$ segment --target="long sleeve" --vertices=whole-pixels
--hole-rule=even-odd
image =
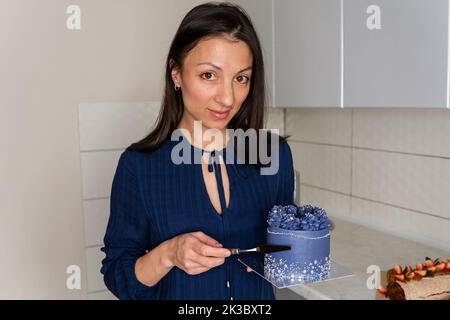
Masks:
[[[136,278],[135,271],[135,264],[137,259],[146,253],[148,234],[148,221],[138,187],[136,175],[133,173],[134,163],[133,155],[126,150],[121,156],[113,179],[110,202],[110,215],[102,249],[106,256],[102,261],[102,265],[101,272],[104,276],[104,281],[109,290],[120,299],[158,299],[158,284],[151,287],[145,285]]]
[[[279,205],[286,205],[293,204],[294,200],[294,183],[295,175],[294,171],[292,155],[289,144],[285,142],[280,143],[279,160],[280,165],[279,167],[279,171],[278,192],[276,204]]]

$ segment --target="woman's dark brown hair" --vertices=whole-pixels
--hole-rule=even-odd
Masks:
[[[172,41],[166,61],[165,84],[163,101],[156,125],[149,135],[138,142],[131,145],[127,150],[145,152],[151,152],[156,149],[168,139],[179,124],[182,117],[184,108],[181,94],[181,90],[175,91],[170,71],[175,67],[182,67],[184,59],[190,50],[194,48],[201,39],[218,36],[231,38],[245,42],[249,47],[253,56],[253,69],[249,93],[240,109],[228,124],[228,129],[241,129],[245,131],[249,129],[255,129],[257,133],[264,125],[264,117],[266,113],[266,97],[263,55],[258,37],[253,25],[247,13],[238,5],[225,2],[210,2],[196,6],[188,12],[182,21]],[[285,137],[280,137],[280,141],[284,141]],[[257,166],[260,166],[259,155]],[[259,135],[257,135],[258,142],[259,147]]]

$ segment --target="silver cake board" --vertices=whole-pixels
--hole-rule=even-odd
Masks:
[[[263,258],[262,255],[248,254],[242,254],[238,259],[238,261],[247,267],[250,267],[254,272],[279,289],[295,286],[327,281],[330,281],[347,277],[354,275],[350,270],[343,266],[331,260],[330,269],[329,275],[319,280],[311,281],[307,281],[294,277],[282,277],[274,278],[266,276],[264,274]]]

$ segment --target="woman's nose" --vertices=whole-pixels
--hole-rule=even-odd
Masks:
[[[230,108],[233,106],[234,100],[234,93],[232,84],[224,83],[222,83],[219,87],[217,91],[216,98],[216,102],[220,103],[223,106]]]

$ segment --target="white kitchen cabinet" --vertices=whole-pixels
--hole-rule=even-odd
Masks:
[[[265,56],[267,76],[272,105],[278,107],[407,107],[440,108],[449,107],[448,89],[449,31],[449,0],[241,0],[237,2],[248,11],[260,36]]]
[[[265,69],[267,105],[271,106],[275,106],[274,97],[274,87],[273,60],[274,60],[273,51],[273,0],[240,0],[234,2],[241,6],[249,15],[253,23],[261,43]]]
[[[447,91],[447,59],[448,37],[448,0],[343,0],[344,8],[344,107],[446,107]]]
[[[279,107],[340,107],[341,78],[340,31],[340,2],[333,0],[274,0],[274,32],[275,72],[275,104]]]

